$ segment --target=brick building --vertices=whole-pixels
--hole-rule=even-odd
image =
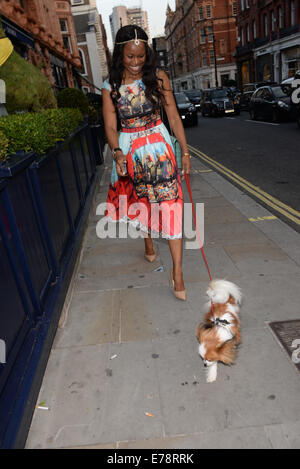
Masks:
[[[238,45],[235,53],[238,71],[238,81],[241,88],[245,83],[266,80],[270,80],[280,82],[286,78],[293,76],[297,70],[300,70],[300,31],[299,27],[300,19],[300,4],[299,0],[238,0],[238,15],[237,19],[238,37]]]
[[[15,50],[24,58],[40,68],[55,89],[60,89],[66,87],[72,87],[76,85],[76,81],[75,68],[81,68],[81,64],[74,32],[74,27],[71,9],[70,0],[51,1],[41,0],[0,0],[0,7],[1,23],[7,35],[13,43]]]
[[[77,40],[81,61],[83,65],[82,83],[82,87],[85,92],[93,92],[100,94],[103,81],[108,75],[107,59],[108,51],[105,30],[101,16],[98,11],[95,0],[71,0],[72,8]]]
[[[220,2],[213,0],[176,0],[176,8],[174,13],[168,5],[165,31],[167,41],[168,61],[171,79],[175,90],[195,88],[205,88],[223,84],[230,80],[236,80],[236,64],[233,56],[236,46],[236,12],[236,0],[224,0]]]

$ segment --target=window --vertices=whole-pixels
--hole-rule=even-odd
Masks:
[[[282,8],[280,7],[278,7],[278,20],[279,28],[283,28],[283,15]]]
[[[214,27],[210,26],[208,27],[207,28],[208,40],[209,42],[213,42],[213,28]]]
[[[246,27],[246,32],[247,42],[250,42],[250,28],[248,23]]]
[[[206,16],[207,18],[211,18],[211,5],[207,5],[206,8]]]
[[[205,66],[207,65],[207,61],[206,50],[203,50],[202,53],[202,65]]]
[[[244,38],[244,31],[242,27],[240,30],[240,34],[241,44],[243,47],[245,43]]]
[[[71,44],[70,37],[66,35],[63,35],[63,39],[64,47],[72,53],[72,49]]]
[[[84,72],[83,70],[83,75],[87,75],[87,72],[85,59],[84,54],[82,50],[82,49],[79,48],[78,51],[79,49],[79,53],[81,61],[81,62],[83,66]]]
[[[252,25],[253,39],[256,39],[257,35],[256,26],[256,22],[254,19]]]
[[[274,10],[272,10],[271,13],[271,30],[274,31],[275,31],[275,22],[276,22]]]
[[[294,26],[295,24],[295,1],[293,0],[291,0],[290,6],[291,18],[291,26]]]
[[[214,54],[214,50],[212,49],[208,52],[210,52],[210,64],[212,65],[214,62],[214,58],[215,58]]]
[[[241,0],[241,10],[242,12],[245,8],[245,0]]]
[[[60,26],[61,32],[68,32],[68,23],[66,19],[60,19]]]
[[[84,4],[84,0],[72,0],[72,5],[77,5]]]
[[[204,17],[203,6],[200,6],[199,9],[199,16],[200,20],[204,19]]]
[[[266,14],[265,14],[263,18],[264,24],[264,36],[266,37],[268,34],[268,18]]]
[[[232,7],[233,12],[233,16],[237,16],[237,2],[235,2],[237,1],[233,2]]]
[[[200,42],[201,44],[205,44],[206,40],[206,37],[205,28],[202,28],[200,31]]]

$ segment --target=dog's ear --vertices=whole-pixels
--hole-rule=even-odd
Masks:
[[[219,360],[223,362],[224,364],[231,365],[235,362],[236,357],[236,353],[235,342],[233,339],[222,344],[218,349]]]

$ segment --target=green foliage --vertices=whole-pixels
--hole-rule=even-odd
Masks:
[[[8,152],[9,141],[3,132],[0,129],[0,163],[6,159]]]
[[[43,109],[50,108],[56,108],[56,100],[50,84],[46,77],[42,74],[40,70],[25,60],[14,51],[6,62],[0,68],[0,78],[4,80],[6,84],[6,107],[9,114],[18,111],[25,111],[36,112]]]
[[[57,93],[57,104],[59,108],[75,108],[80,109],[83,115],[88,114],[89,108],[89,102],[87,97],[84,92],[78,89],[74,88],[67,88]]]
[[[33,151],[40,155],[44,154],[58,142],[64,140],[70,133],[76,129],[83,119],[81,112],[77,109],[50,109],[37,113],[15,114],[0,118],[0,129],[8,141],[7,152],[12,154],[21,151],[29,152]]]

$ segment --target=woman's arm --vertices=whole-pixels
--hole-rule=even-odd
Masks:
[[[104,120],[106,136],[109,145],[112,150],[119,147],[118,135],[117,126],[117,119],[115,107],[111,98],[110,93],[107,89],[102,89],[103,116]],[[120,176],[124,176],[126,173],[124,170],[124,164],[126,161],[126,157],[121,151],[117,151],[115,157],[117,174]]]
[[[190,153],[188,147],[185,134],[184,128],[179,114],[177,108],[174,96],[172,90],[170,81],[167,75],[164,71],[160,70],[158,72],[158,82],[160,86],[160,90],[164,97],[164,101],[163,105],[167,115],[169,122],[170,126],[180,145],[182,150],[182,164],[183,174],[189,174],[191,169]]]

